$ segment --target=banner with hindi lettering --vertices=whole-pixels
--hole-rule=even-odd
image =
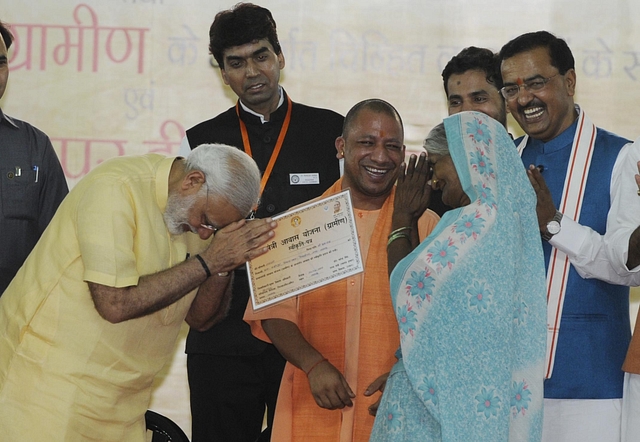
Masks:
[[[470,45],[499,50],[504,43],[521,33],[544,29],[566,39],[576,59],[577,101],[589,114],[596,125],[635,140],[640,134],[635,112],[640,96],[640,1],[624,0],[612,3],[597,0],[528,2],[489,0],[479,3],[462,0],[411,0],[392,2],[384,0],[323,0],[267,0],[255,2],[270,9],[276,21],[286,63],[280,79],[293,101],[346,113],[353,104],[365,98],[377,97],[387,100],[399,110],[405,125],[405,142],[409,152],[420,150],[426,133],[448,113],[440,72],[453,55]],[[219,69],[208,52],[208,31],[216,13],[235,4],[237,0],[31,0],[27,2],[3,1],[0,20],[11,24],[16,39],[9,51],[10,80],[0,106],[7,114],[31,123],[50,135],[71,187],[99,163],[113,156],[158,152],[175,156],[186,129],[235,105],[236,95],[221,81]],[[152,407],[175,420],[188,434],[190,426],[188,391],[185,370],[183,339],[177,345],[173,363],[157,378]],[[509,130],[514,136],[523,133],[510,117]]]
[[[640,98],[640,28],[634,25],[640,20],[640,3],[629,0],[611,6],[594,0],[578,3],[543,0],[534,4],[489,0],[480,7],[460,0],[443,3],[435,0],[394,2],[378,0],[309,2],[301,0],[267,0],[258,3],[269,8],[275,17],[286,63],[280,79],[294,101],[344,112],[363,98],[380,97],[395,105],[404,119],[408,150],[420,150],[424,135],[447,114],[441,71],[452,56],[470,44],[498,50],[508,40],[524,32],[545,28],[567,40],[576,58],[577,101],[590,114],[597,125],[632,139],[640,134],[631,111]],[[19,2],[5,2],[0,19],[10,24],[16,39],[9,52],[10,72],[9,86],[0,105],[8,114],[31,122],[51,136],[71,186],[97,164],[112,156],[152,152],[175,154],[186,129],[231,107],[236,102],[233,92],[221,82],[219,70],[208,51],[208,29],[216,13],[236,3],[205,0],[59,0],[55,2],[32,0],[27,7]],[[523,133],[511,118],[510,131],[516,135]]]

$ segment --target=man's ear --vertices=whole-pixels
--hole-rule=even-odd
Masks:
[[[574,69],[569,69],[565,74],[564,76],[567,87],[567,91],[569,96],[574,96],[575,94],[576,82],[576,73]]]
[[[339,160],[340,159],[344,157],[345,139],[341,136],[335,140],[335,145],[337,152],[336,156]]]
[[[282,70],[285,66],[285,59],[282,51],[277,55],[278,65],[280,70]]]
[[[229,84],[228,76],[227,75],[225,69],[224,70],[221,66],[220,70],[221,76],[223,80],[224,84],[228,86]]]
[[[201,189],[202,185],[206,183],[206,178],[203,172],[198,170],[192,170],[186,174],[182,181],[180,189],[188,193],[196,193]]]

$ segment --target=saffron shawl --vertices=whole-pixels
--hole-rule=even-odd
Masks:
[[[400,331],[401,357],[388,380],[370,441],[539,441],[541,437],[546,326],[546,304],[545,271],[536,211],[536,197],[511,139],[500,124],[480,112],[462,112],[444,120],[450,152],[462,186],[471,201],[469,205],[447,212],[429,237],[397,265],[391,276],[391,293]]]
[[[375,226],[366,261],[361,310],[360,341],[358,364],[357,397],[354,401],[355,412],[353,434],[353,441],[367,441],[373,422],[373,417],[369,415],[367,408],[378,397],[365,398],[361,392],[381,374],[389,371],[395,361],[392,354],[381,354],[380,350],[398,347],[399,340],[391,303],[387,293],[388,281],[386,259],[386,240],[391,229],[394,195],[393,191],[382,207]],[[313,333],[305,334],[310,343],[343,374],[345,369],[344,346],[336,343],[344,343],[346,297],[345,280],[315,290],[313,294],[300,297],[298,324],[301,330],[313,330]],[[339,412],[320,408],[313,399],[305,373],[296,369],[293,376],[293,392],[294,414],[292,418],[293,440],[310,440],[313,434],[313,440],[336,441],[340,439],[341,416]],[[342,180],[338,180],[334,186],[326,191],[326,196],[341,191]]]

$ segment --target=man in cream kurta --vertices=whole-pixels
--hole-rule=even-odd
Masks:
[[[344,157],[345,173],[324,195],[331,195],[350,188],[362,256],[365,263],[364,273],[358,274],[257,312],[249,306],[245,316],[257,337],[272,341],[288,361],[283,378],[277,404],[272,439],[280,442],[299,441],[347,442],[368,440],[373,421],[370,411],[375,410],[378,396],[372,396],[382,385],[382,375],[389,371],[395,361],[394,354],[399,345],[398,330],[391,303],[386,262],[387,237],[391,231],[394,202],[394,185],[404,158],[403,133],[400,117],[392,106],[380,100],[367,100],[356,105],[347,115],[342,136],[336,142],[339,159]],[[427,210],[418,223],[423,237],[431,231],[439,217]]]
[[[0,426],[3,440],[96,441],[145,441],[144,414],[148,406],[153,378],[169,358],[183,319],[204,328],[224,315],[230,278],[224,274],[252,255],[262,254],[262,248],[254,246],[270,236],[272,225],[267,222],[233,222],[245,217],[257,199],[259,173],[254,162],[233,147],[205,145],[199,155],[186,161],[153,154],[112,159],[95,169],[73,189],[0,301]],[[247,203],[233,203],[209,190],[214,181],[207,178],[216,172],[201,166],[214,158],[233,169],[231,174],[250,189]],[[212,236],[212,229],[229,225],[209,245],[204,241]],[[240,235],[249,232],[256,242],[251,247]],[[218,179],[224,190],[229,191],[224,180]]]

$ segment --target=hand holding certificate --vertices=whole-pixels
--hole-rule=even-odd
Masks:
[[[349,191],[342,192],[297,208],[275,217],[278,223],[273,240],[267,244],[270,252],[247,263],[253,308],[259,309],[313,289],[363,271],[363,266]]]

